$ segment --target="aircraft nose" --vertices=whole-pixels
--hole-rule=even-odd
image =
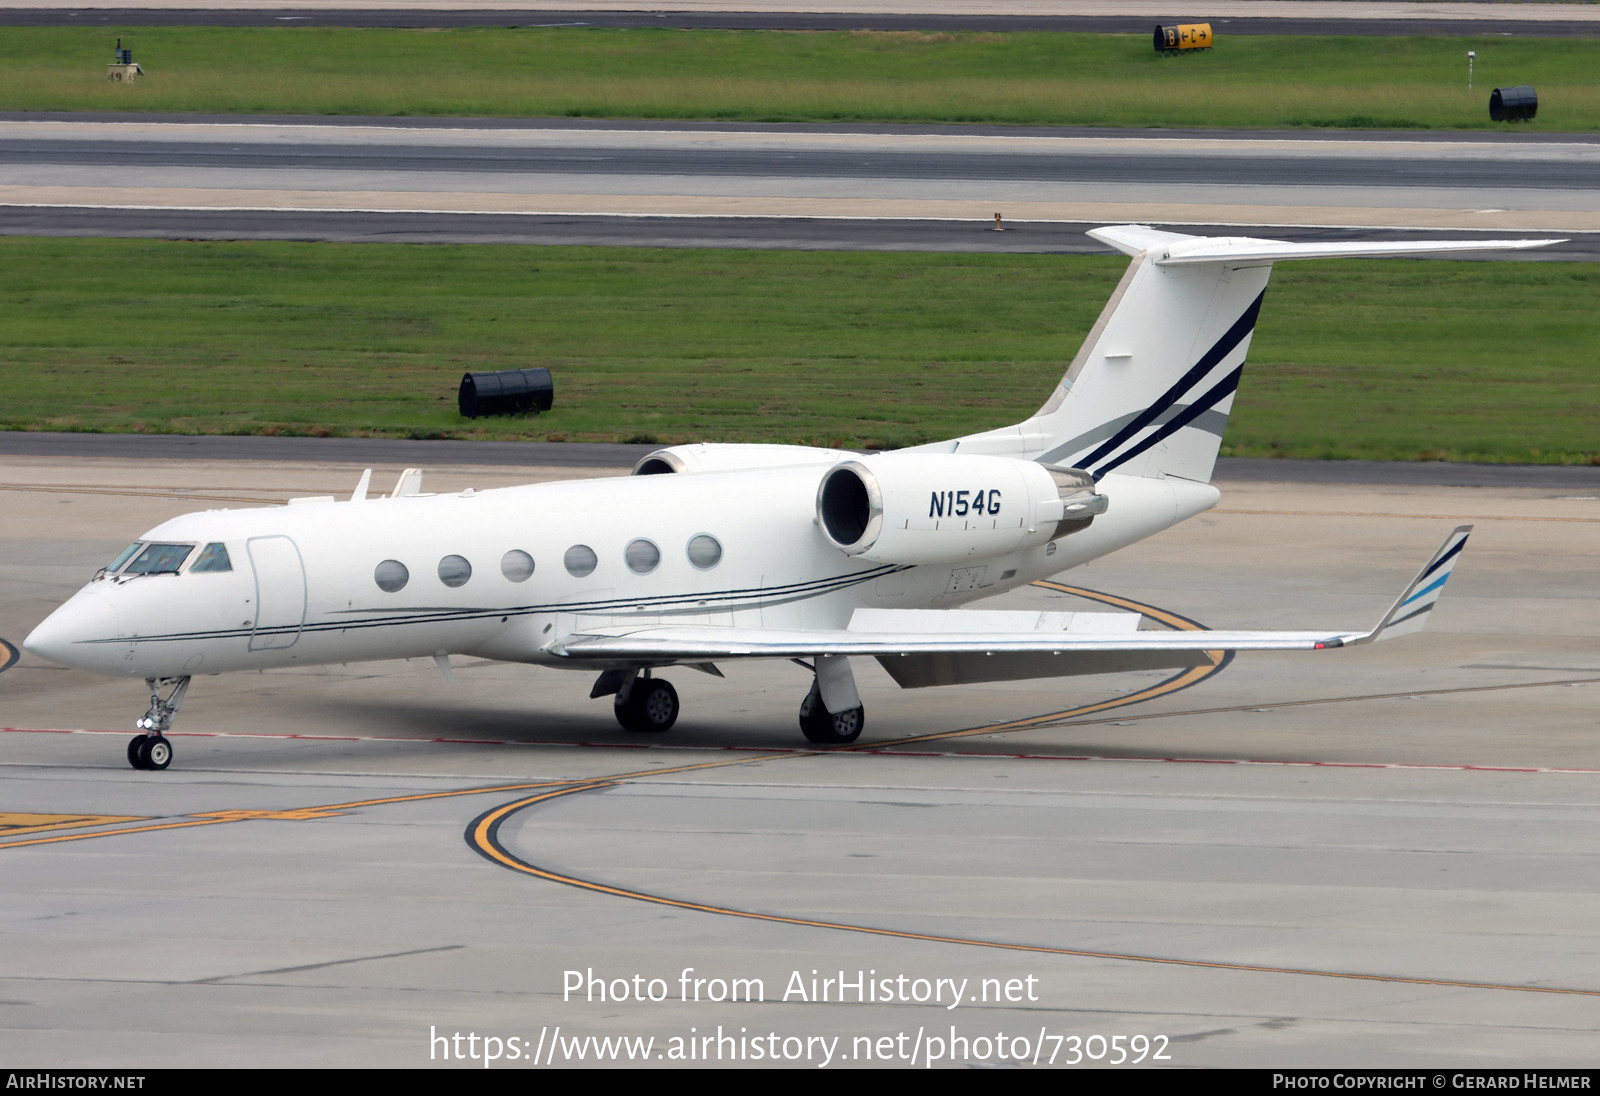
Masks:
[[[24,650],[56,663],[76,669],[99,670],[110,652],[110,645],[93,642],[118,638],[120,631],[114,607],[108,598],[97,591],[83,590],[56,610],[35,628],[23,642]]]

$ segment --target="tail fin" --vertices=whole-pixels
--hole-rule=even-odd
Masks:
[[[1298,258],[1379,256],[1539,247],[1555,240],[1422,241],[1383,243],[1300,243],[1242,237],[1199,237],[1129,225],[1094,229],[1089,235],[1134,257],[1132,263],[1051,398],[1033,417],[1018,425],[960,439],[954,449],[1025,456],[1045,463],[1085,469],[1097,478],[1111,471],[1147,477],[1170,475],[1203,482],[1210,479],[1274,261]]]

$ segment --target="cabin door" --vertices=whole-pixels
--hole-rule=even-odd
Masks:
[[[254,626],[249,642],[249,650],[277,650],[293,646],[299,637],[307,611],[307,594],[305,570],[299,551],[292,539],[286,536],[251,537],[246,544],[255,575],[256,591]]]

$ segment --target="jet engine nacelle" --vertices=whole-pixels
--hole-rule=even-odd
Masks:
[[[1095,493],[1093,479],[1086,472],[1004,457],[954,454],[905,453],[880,455],[842,462],[824,474],[817,496],[817,522],[827,539],[846,554],[885,564],[944,564],[1000,555],[1035,546],[1086,528],[1107,506],[1106,496]]]
[[[767,444],[690,444],[670,447],[651,452],[639,460],[632,471],[631,475],[682,474],[735,471],[763,468],[832,463],[849,454],[839,450],[793,445]]]

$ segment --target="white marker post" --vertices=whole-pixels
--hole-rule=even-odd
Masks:
[[[1473,83],[1473,69],[1475,58],[1475,51],[1467,51],[1467,57],[1469,64],[1469,78],[1468,87],[1469,93],[1472,89]]]

